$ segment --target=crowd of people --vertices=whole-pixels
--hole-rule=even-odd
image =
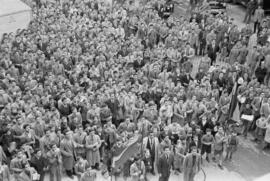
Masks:
[[[158,1],[118,1],[114,2],[95,0],[73,0],[68,2],[38,1],[33,6],[33,19],[27,29],[21,29],[14,33],[7,33],[2,36],[0,47],[0,175],[0,181],[21,181],[44,180],[45,174],[49,174],[50,181],[60,181],[63,173],[72,179],[75,175],[81,181],[97,179],[97,170],[101,170],[102,177],[97,180],[110,180],[111,176],[140,181],[147,180],[149,174],[159,175],[161,181],[168,181],[171,168],[178,174],[183,173],[185,181],[192,180],[201,167],[201,160],[216,163],[223,170],[223,162],[231,160],[239,145],[239,134],[246,138],[251,132],[262,149],[268,149],[270,141],[270,99],[269,90],[270,66],[269,19],[257,12],[254,27],[250,24],[240,29],[226,13],[213,15],[206,10],[195,6],[190,15],[179,17],[172,15],[174,7],[162,4]],[[142,135],[142,153],[134,155],[118,168],[112,168],[112,159],[134,135]],[[232,105],[233,95],[237,95],[236,100],[240,115],[238,120],[233,120]],[[198,71],[193,71],[195,63],[199,65]],[[164,15],[164,7],[169,9]],[[203,7],[208,5],[203,1]]]

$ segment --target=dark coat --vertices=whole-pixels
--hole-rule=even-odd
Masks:
[[[211,43],[209,46],[208,44],[207,51],[208,57],[210,58],[212,62],[216,60],[217,54],[217,53],[219,50],[219,49],[218,45],[216,45],[213,47]]]
[[[38,173],[40,174],[44,172],[44,167],[45,169],[48,165],[48,161],[42,156],[39,158],[36,157],[38,156],[33,156],[35,157],[32,157],[30,162],[31,166],[35,168]]]
[[[159,158],[158,163],[158,173],[161,174],[161,177],[168,178],[169,178],[170,174],[171,166],[172,168],[173,162],[174,160],[173,155],[169,155],[168,160],[167,159],[165,154],[164,154]]]

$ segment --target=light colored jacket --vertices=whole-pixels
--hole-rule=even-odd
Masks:
[[[264,18],[264,10],[262,9],[256,9],[255,12],[254,16],[254,20],[255,22],[258,21],[259,23],[263,23],[262,22]]]

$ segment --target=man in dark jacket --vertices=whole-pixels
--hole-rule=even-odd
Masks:
[[[264,80],[267,73],[267,68],[266,70],[264,62],[261,62],[261,64],[255,71],[255,75],[259,83],[262,83],[260,84],[264,83]]]
[[[159,177],[159,181],[168,181],[170,176],[170,171],[173,164],[173,155],[171,155],[171,152],[169,147],[165,147],[164,150],[164,154],[159,158],[158,163],[158,169]]]
[[[40,177],[39,181],[43,181],[45,176],[45,173],[48,168],[47,160],[42,156],[42,154],[41,150],[37,150],[35,155],[32,157],[30,162],[32,167],[34,167],[38,173],[39,175],[40,173]]]
[[[216,45],[216,40],[213,40],[209,46],[208,44],[207,51],[208,56],[211,60],[211,65],[214,65],[212,64],[216,61],[218,50],[219,52],[219,48],[217,44]]]

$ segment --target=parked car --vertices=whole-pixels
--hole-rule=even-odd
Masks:
[[[210,0],[208,1],[210,9],[208,11],[213,14],[216,15],[216,14],[225,13],[226,11],[226,2],[225,4],[224,0]]]

